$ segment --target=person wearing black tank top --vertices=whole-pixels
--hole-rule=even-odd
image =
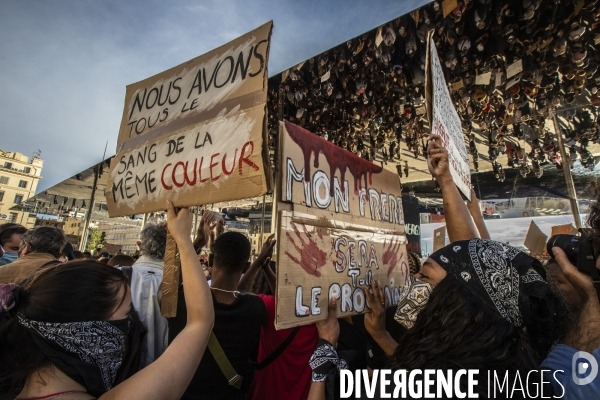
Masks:
[[[243,378],[239,389],[229,384],[228,379],[222,371],[210,350],[206,351],[196,372],[182,399],[244,399],[252,381],[254,370],[252,362],[256,360],[260,336],[261,326],[266,315],[266,309],[260,297],[248,292],[237,291],[241,276],[247,270],[251,247],[247,238],[238,232],[228,232],[219,236],[214,243],[214,255],[211,290],[215,314],[215,321],[213,332],[223,351],[236,373]],[[179,295],[177,315],[169,320],[169,343],[173,340],[185,325],[186,307],[183,295],[185,287],[185,281]]]

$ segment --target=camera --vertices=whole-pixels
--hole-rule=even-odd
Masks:
[[[560,247],[566,254],[570,262],[577,267],[579,271],[591,277],[594,283],[596,289],[600,296],[600,272],[596,267],[596,261],[598,255],[591,243],[590,238],[583,229],[580,229],[581,236],[568,235],[564,234],[551,236],[547,244],[547,250],[549,255],[553,256],[552,247]]]

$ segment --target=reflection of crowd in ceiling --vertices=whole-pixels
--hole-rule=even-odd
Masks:
[[[278,87],[282,87],[284,117],[368,160],[383,164],[394,163],[399,174],[409,176],[408,160],[402,159],[400,149],[408,149],[416,158],[425,156],[424,70],[427,32],[435,29],[434,38],[456,108],[461,116],[474,170],[479,170],[479,157],[491,161],[496,177],[502,182],[505,178],[504,168],[518,168],[521,175],[534,174],[541,178],[544,165],[551,163],[559,167],[563,164],[554,134],[548,131],[545,122],[559,107],[567,147],[570,166],[578,160],[587,168],[594,169],[594,159],[587,146],[592,143],[600,143],[596,106],[600,106],[600,75],[597,63],[600,40],[600,4],[595,0],[464,0],[444,18],[442,2],[434,2],[308,60],[272,79],[269,92],[269,124],[271,133],[276,130],[279,102]],[[478,154],[476,132],[489,146],[488,154]],[[507,165],[502,165],[498,158],[502,153],[507,156]],[[513,76],[512,72],[521,60],[522,71]]]

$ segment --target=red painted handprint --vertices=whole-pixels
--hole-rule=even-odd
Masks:
[[[291,225],[297,238],[300,242],[302,247],[299,247],[296,243],[290,232],[286,232],[286,236],[296,249],[300,256],[300,260],[287,251],[284,252],[292,261],[304,269],[309,274],[320,278],[321,274],[320,269],[326,264],[327,258],[327,254],[321,250],[311,235],[307,230],[304,224],[300,224],[304,232],[304,235],[298,230],[297,226],[294,222],[290,222]],[[319,233],[319,237],[323,237]]]
[[[382,258],[383,264],[388,267],[387,274],[388,278],[390,276],[393,270],[396,266],[398,264],[398,260],[404,256],[402,252],[398,257],[398,251],[400,248],[401,243],[400,238],[392,239],[389,245],[386,248],[387,240],[384,241],[384,252]]]

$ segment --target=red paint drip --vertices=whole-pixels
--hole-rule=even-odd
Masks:
[[[340,170],[341,186],[343,192],[345,189],[345,174],[348,169],[354,178],[354,193],[358,194],[360,189],[364,187],[365,189],[372,184],[372,174],[381,172],[383,168],[372,163],[317,136],[309,131],[289,122],[286,119],[285,123],[286,129],[293,141],[301,148],[304,158],[304,178],[306,182],[310,181],[311,173],[310,158],[314,152],[314,167],[319,168],[319,155],[322,153],[325,157],[329,165],[330,189],[330,195],[334,196],[334,189],[333,180],[336,170]],[[364,178],[364,186],[360,184]]]

